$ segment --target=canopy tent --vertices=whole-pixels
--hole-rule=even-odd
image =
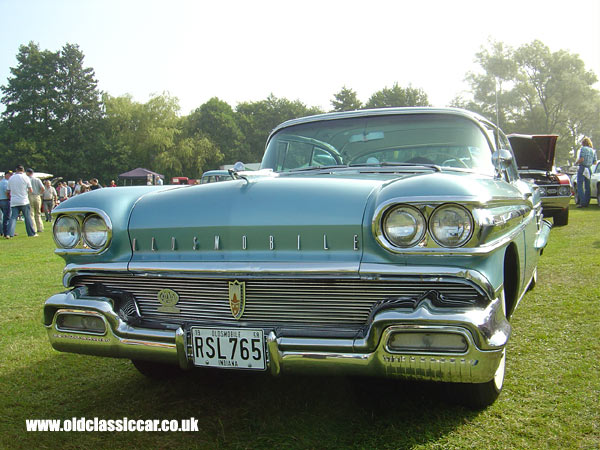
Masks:
[[[119,178],[124,180],[124,185],[131,184],[131,185],[138,184],[157,184],[159,179],[164,179],[164,175],[154,172],[144,168],[137,168],[130,171],[123,173],[118,176]]]

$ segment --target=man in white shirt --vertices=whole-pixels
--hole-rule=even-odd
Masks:
[[[42,204],[41,196],[45,189],[41,181],[37,178],[33,176],[33,169],[29,168],[26,170],[26,174],[30,179],[32,190],[28,197],[29,199],[31,215],[32,221],[37,232],[43,232],[44,228],[42,220],[41,208]]]
[[[19,165],[9,180],[8,190],[10,191],[10,198],[11,214],[9,236],[14,237],[17,217],[22,211],[25,221],[26,230],[29,237],[33,237],[38,236],[33,226],[30,211],[30,207],[28,194],[33,192],[29,177],[25,175],[23,166]]]

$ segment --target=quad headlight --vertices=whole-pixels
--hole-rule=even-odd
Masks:
[[[90,248],[97,249],[104,247],[108,239],[109,231],[107,224],[100,216],[93,214],[85,219],[83,223],[83,237],[85,242]]]
[[[73,217],[64,215],[58,218],[54,224],[53,231],[56,244],[60,247],[70,249],[76,247],[80,240],[81,236],[79,222]]]
[[[465,208],[461,206],[452,204],[443,205],[435,209],[429,220],[429,228],[432,238],[440,245],[444,247],[459,247],[465,244],[471,237],[473,230],[473,220],[470,212]]]
[[[58,248],[56,252],[63,253],[82,252],[93,253],[97,253],[107,248],[111,240],[112,232],[112,225],[109,217],[102,211],[96,209],[90,210],[85,210],[65,209],[58,216],[53,227],[54,239]]]
[[[450,248],[457,248],[465,246],[470,241],[476,230],[474,217],[469,209],[456,203],[445,203],[440,205],[422,204],[418,205],[393,203],[381,206],[374,216],[373,231],[376,239],[381,246],[394,253],[399,253],[407,251],[433,249],[437,247]]]
[[[405,205],[402,205],[391,208],[385,215],[382,222],[382,231],[388,241],[395,246],[404,248],[411,247],[419,243],[424,237],[426,230],[426,221],[422,213],[417,209],[411,206]]]

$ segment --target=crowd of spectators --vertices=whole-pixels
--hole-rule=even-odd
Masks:
[[[83,194],[103,187],[95,177],[88,182],[81,179],[67,182],[58,181],[54,187],[50,180],[42,181],[34,176],[33,169],[24,170],[23,166],[19,165],[14,172],[9,170],[5,172],[3,177],[0,177],[0,236],[9,239],[16,235],[15,230],[17,220],[24,220],[28,237],[36,237],[39,233],[44,231],[44,222],[52,222],[51,213],[55,206],[62,202],[67,201],[70,197]],[[109,186],[116,187],[116,183],[112,180]]]

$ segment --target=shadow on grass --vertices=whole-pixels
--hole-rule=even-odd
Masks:
[[[56,439],[57,447],[72,448],[65,443],[73,441],[73,448],[124,443],[133,448],[151,445],[160,448],[183,443],[186,448],[259,448],[272,447],[297,448],[407,448],[442,438],[463,423],[475,417],[476,413],[448,403],[445,384],[366,378],[291,376],[272,377],[263,373],[193,370],[166,381],[151,380],[139,374],[128,361],[53,353],[50,358],[36,363],[35,376],[30,369],[12,372],[0,378],[0,384],[19,394],[6,399],[10,420],[4,423],[4,438],[22,443],[25,448],[34,442],[36,433],[25,433],[25,419],[67,419],[84,417],[88,419],[186,419],[192,417],[198,419],[199,433],[46,433],[44,438]],[[50,440],[47,448],[55,448]]]

